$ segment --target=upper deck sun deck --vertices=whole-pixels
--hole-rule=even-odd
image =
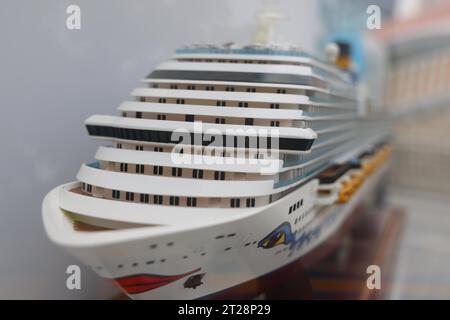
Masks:
[[[313,58],[318,61],[320,60],[316,59],[309,54],[297,48],[292,48],[288,49],[279,47],[263,47],[257,46],[235,47],[227,47],[209,46],[193,46],[183,47],[176,50],[175,54],[222,54],[257,55],[272,55],[285,56],[302,57]]]

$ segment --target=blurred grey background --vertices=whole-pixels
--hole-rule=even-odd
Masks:
[[[92,160],[98,143],[89,139],[82,123],[90,115],[96,113],[112,114],[121,102],[127,99],[130,92],[158,63],[168,58],[177,46],[194,43],[222,43],[233,41],[244,44],[249,43],[256,26],[256,16],[261,8],[261,1],[255,0],[183,0],[134,0],[130,1],[108,0],[38,1],[2,0],[0,14],[0,100],[2,113],[0,131],[1,139],[0,176],[0,299],[107,298],[114,294],[114,289],[80,264],[82,272],[82,290],[68,291],[65,286],[67,265],[79,263],[47,240],[41,221],[41,202],[47,192],[59,184],[74,180],[81,163]],[[287,18],[278,28],[284,39],[300,45],[309,51],[314,51],[321,26],[318,20],[318,5],[316,0],[281,0],[278,5]],[[73,3],[81,7],[81,30],[67,30],[66,25],[66,8]]]

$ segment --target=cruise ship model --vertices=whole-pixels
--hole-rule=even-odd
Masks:
[[[207,297],[255,279],[296,261],[315,248],[337,230],[356,203],[355,197],[375,183],[386,166],[391,151],[386,132],[377,121],[365,119],[358,113],[358,103],[351,76],[333,65],[316,59],[296,47],[258,46],[206,46],[196,45],[178,49],[170,61],[160,64],[132,93],[132,99],[119,105],[119,115],[92,115],[85,123],[89,135],[104,142],[95,155],[96,162],[81,165],[76,181],[57,187],[46,196],[43,203],[43,218],[46,231],[51,240],[66,249],[102,277],[112,280],[133,299],[193,299]]]

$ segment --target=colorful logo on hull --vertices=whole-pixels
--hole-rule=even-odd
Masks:
[[[284,222],[276,228],[265,237],[257,243],[259,248],[266,249],[270,249],[282,245],[289,245],[289,249],[290,253],[301,248],[306,245],[319,238],[323,228],[327,228],[329,225],[333,224],[336,218],[336,213],[326,218],[322,223],[311,229],[307,230],[301,232],[297,231],[292,232],[291,225],[289,222]]]
[[[290,223],[284,222],[263,239],[258,242],[258,247],[265,249],[269,249],[281,245],[286,245],[293,242],[295,239],[295,234],[292,233]]]
[[[186,273],[175,275],[162,275],[146,274],[132,275],[124,277],[113,279],[129,294],[136,294],[141,293],[158,288],[159,287],[164,286],[201,270],[201,267],[192,271]]]

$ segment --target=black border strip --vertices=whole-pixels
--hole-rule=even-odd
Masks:
[[[120,128],[108,126],[90,125],[86,125],[89,135],[93,136],[102,137],[114,138],[126,140],[141,141],[159,143],[163,143],[176,144],[180,142],[172,140],[172,135],[173,131],[150,130],[142,129]],[[306,151],[310,149],[315,139],[287,138],[280,137],[275,138],[267,137],[257,137],[257,144],[259,149],[260,143],[264,145],[264,149],[270,149],[272,144],[272,139],[279,139],[279,150]],[[195,145],[200,145],[207,146],[213,141],[214,137],[208,134],[200,133],[190,133],[190,140]],[[248,136],[233,136],[234,144],[230,145],[227,143],[230,139],[226,139],[226,135],[222,135],[223,147],[236,147],[241,139],[246,139],[246,148],[250,140],[245,138]],[[265,141],[259,138],[264,138]],[[195,142],[202,142],[200,144]]]
[[[155,70],[148,75],[146,79],[163,79],[186,80],[199,80],[220,81],[241,82],[264,83],[289,84],[314,86],[322,88],[327,88],[328,84],[324,81],[314,77],[290,74],[278,74],[262,73],[215,71],[203,71],[181,70]]]

